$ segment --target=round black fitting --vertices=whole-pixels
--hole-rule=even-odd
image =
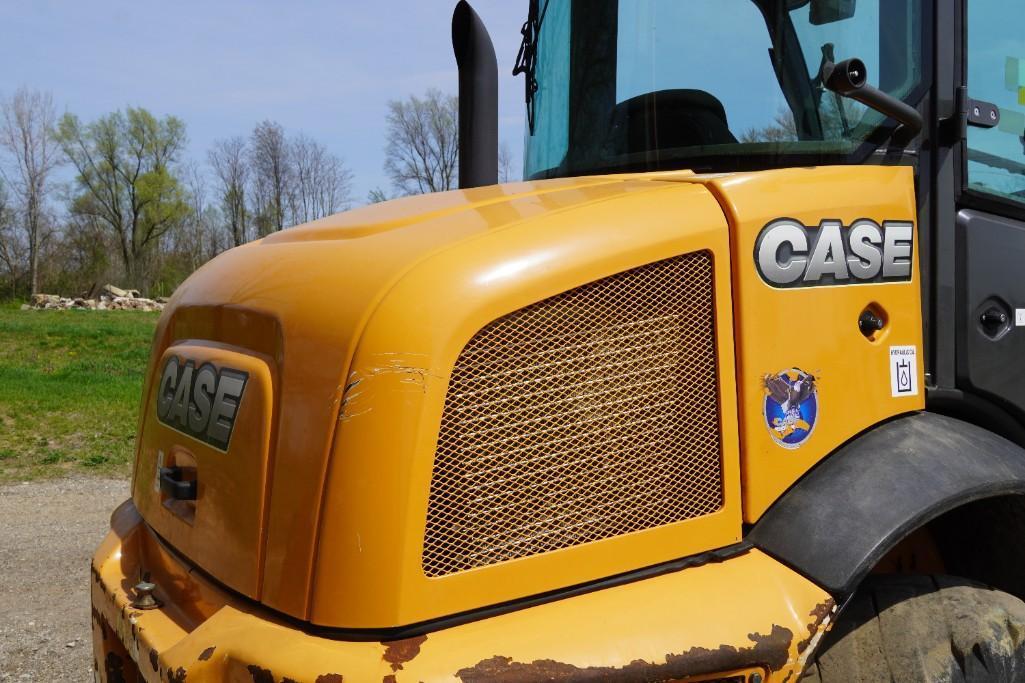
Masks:
[[[858,90],[864,87],[867,81],[867,68],[862,60],[855,58],[851,58],[832,65],[832,67],[825,76],[826,86],[832,91],[842,94],[847,94]]]
[[[865,309],[858,318],[858,328],[865,337],[870,337],[882,329],[885,325],[884,321],[876,313],[870,309]]]

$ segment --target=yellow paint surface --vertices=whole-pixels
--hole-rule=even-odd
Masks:
[[[102,664],[111,652],[119,653],[121,641],[146,682],[168,681],[168,671],[189,683],[254,680],[254,669],[270,672],[276,682],[286,678],[302,683],[337,683],[332,674],[350,681],[436,681],[480,680],[481,671],[518,671],[523,680],[535,680],[554,664],[577,675],[597,666],[613,679],[639,667],[659,680],[740,668],[735,662],[763,658],[767,682],[781,681],[802,667],[812,644],[827,629],[833,610],[829,595],[800,576],[755,550],[723,562],[686,569],[512,612],[395,643],[349,642],[310,635],[254,604],[228,595],[167,551],[142,522],[131,503],[126,503],[113,515],[113,530],[96,552],[92,582],[94,654]],[[160,609],[143,611],[131,608],[132,585],[143,568],[158,586],[155,596],[165,604]]]
[[[924,408],[921,304],[917,236],[914,245],[912,282],[902,282],[780,289],[765,284],[754,266],[755,241],[765,225],[781,217],[795,218],[808,227],[816,227],[825,219],[839,219],[845,227],[858,219],[917,221],[912,168],[844,166],[794,169],[703,177],[698,175],[689,180],[709,186],[724,204],[731,227],[741,429],[744,508],[745,522],[754,522],[786,490],[821,459],[860,432],[892,416]],[[796,368],[814,375],[818,390],[818,417],[812,433],[798,449],[784,449],[773,440],[764,416],[765,376]],[[911,345],[918,349],[918,396],[891,396],[889,347]],[[872,339],[866,339],[857,326],[860,314],[871,305],[883,311],[888,325]]]

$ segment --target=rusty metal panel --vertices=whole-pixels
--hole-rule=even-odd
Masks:
[[[723,507],[722,456],[720,440],[712,254],[698,251],[653,263],[593,282],[523,308],[484,327],[463,349],[452,372],[434,464],[422,562],[427,576],[439,576],[652,528],[713,513]]]

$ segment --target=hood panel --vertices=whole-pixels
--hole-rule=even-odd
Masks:
[[[158,329],[152,360],[162,359],[169,348],[187,345],[198,361],[224,348],[244,358],[260,359],[268,379],[264,390],[273,403],[260,418],[272,426],[265,447],[251,444],[238,456],[234,437],[229,457],[250,467],[243,485],[215,467],[218,490],[200,484],[193,527],[172,518],[153,494],[157,451],[183,444],[199,460],[224,458],[224,454],[171,432],[155,418],[159,361],[151,366],[144,406],[134,499],[144,517],[181,552],[223,582],[283,612],[304,619],[308,613],[314,546],[322,503],[321,495],[350,361],[363,327],[382,298],[415,264],[459,242],[534,219],[653,188],[651,182],[631,179],[590,178],[518,184],[410,198],[364,208],[293,229],[226,252],[200,269],[180,287],[165,311]],[[231,561],[220,561],[218,532],[238,538]],[[255,507],[237,518],[225,508],[242,504]]]
[[[249,597],[258,598],[271,433],[274,422],[274,368],[271,360],[243,350],[212,346],[207,342],[187,342],[167,348],[158,364],[160,378],[152,385],[137,464],[136,506],[159,535],[225,584]],[[168,478],[195,482],[195,500],[180,499],[167,485]]]

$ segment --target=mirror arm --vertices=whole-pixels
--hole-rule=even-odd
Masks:
[[[922,130],[924,123],[922,115],[913,107],[867,83],[867,69],[860,59],[852,58],[834,64],[826,62],[822,66],[822,81],[825,87],[831,91],[859,102],[897,121],[903,126],[899,131],[900,137],[910,141]]]

